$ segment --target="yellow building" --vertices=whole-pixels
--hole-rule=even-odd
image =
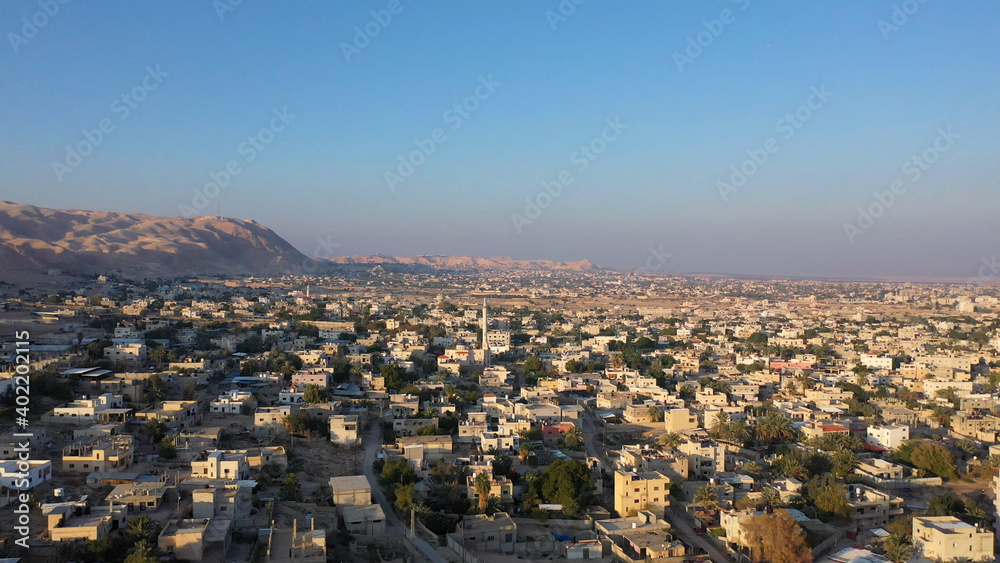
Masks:
[[[939,517],[914,517],[912,527],[913,543],[917,555],[922,558],[934,560],[951,560],[957,558],[969,561],[994,561],[994,533],[984,528],[978,528],[951,516],[941,516]]]
[[[662,514],[665,508],[670,505],[669,496],[670,479],[659,471],[643,472],[617,470],[615,474],[615,509],[621,517],[647,509]]]

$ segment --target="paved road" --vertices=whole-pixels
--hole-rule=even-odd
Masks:
[[[713,563],[732,563],[729,557],[704,538],[695,534],[694,530],[683,516],[675,512],[675,507],[671,506],[666,512],[665,516],[667,521],[671,524],[672,532],[687,544],[699,547],[705,550]],[[582,425],[584,441],[589,456],[604,459],[604,447],[598,440],[602,425],[587,411],[582,417]]]
[[[597,440],[599,432],[599,424],[593,416],[593,415],[585,411],[581,417],[582,423],[581,429],[587,452],[589,456],[605,460],[601,448],[597,445]]]
[[[373,465],[377,452],[382,447],[381,439],[382,423],[381,419],[377,419],[372,422],[370,431],[364,437],[364,452],[363,471],[370,485],[374,499],[382,508],[386,516],[386,536],[398,536],[409,537],[409,527],[404,525],[397,516],[380,487],[373,469]],[[429,563],[448,563],[428,543],[419,537],[410,538],[413,544]]]
[[[671,525],[671,532],[688,544],[702,548],[709,556],[713,563],[732,563],[731,559],[724,553],[718,549],[704,538],[694,533],[694,530],[685,518],[677,512],[675,506],[671,505],[665,512],[665,518]]]

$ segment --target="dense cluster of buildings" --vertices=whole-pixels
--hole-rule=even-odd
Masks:
[[[9,292],[2,297],[12,322],[32,322],[39,376],[51,382],[33,404],[40,405],[25,472],[13,433],[0,437],[0,485],[37,492],[35,547],[91,541],[122,533],[139,514],[158,521],[157,549],[180,560],[247,555],[324,562],[334,541],[355,546],[357,558],[367,558],[366,546],[407,537],[401,548],[425,560],[489,559],[493,554],[526,558],[681,562],[702,557],[733,562],[760,549],[758,527],[777,511],[792,519],[810,559],[836,561],[888,561],[901,541],[907,560],[993,560],[998,438],[1000,431],[1000,301],[986,289],[959,286],[712,280],[597,273],[384,274],[366,282],[344,279],[129,282],[105,278],[51,295]],[[296,447],[322,451],[331,465],[293,470]],[[991,492],[978,496],[948,490],[960,476]],[[6,343],[0,352],[10,368],[0,394],[13,387],[12,350]],[[18,312],[46,306],[51,314],[18,320]],[[316,491],[310,513],[298,488]],[[330,508],[329,522],[317,525],[322,508]]]

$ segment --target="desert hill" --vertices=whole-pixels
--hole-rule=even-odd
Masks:
[[[293,272],[307,260],[305,256],[271,230],[253,221],[212,217],[161,217],[139,214],[49,209],[0,201],[0,277],[9,279],[56,269],[69,274],[92,274],[123,269],[128,274],[153,277],[186,274],[230,275]]]

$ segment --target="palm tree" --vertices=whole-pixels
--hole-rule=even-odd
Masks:
[[[578,426],[574,426],[565,433],[563,437],[564,442],[568,447],[575,448],[583,442],[582,434],[580,429]]]
[[[962,452],[968,456],[975,454],[978,448],[977,444],[972,440],[965,438],[966,439],[959,440],[956,445]]]
[[[904,563],[913,555],[914,551],[913,547],[910,541],[907,537],[893,534],[886,538],[884,545],[885,556],[893,563]]]
[[[475,490],[479,497],[479,511],[482,515],[486,513],[488,506],[489,498],[492,486],[492,480],[489,474],[485,472],[480,472],[475,479]]]
[[[729,414],[723,411],[719,411],[715,416],[715,428],[721,431],[721,429],[726,428],[730,420]]]
[[[154,563],[158,560],[154,556],[154,551],[152,547],[146,539],[143,539],[136,542],[131,552],[124,560],[125,563]]]
[[[762,469],[759,463],[753,461],[749,461],[751,462],[744,463],[741,468],[741,471],[751,476],[755,476],[760,474]]]
[[[669,432],[660,436],[659,440],[659,444],[664,447],[670,449],[674,449],[678,447],[682,442],[681,436],[677,433],[673,432]]]
[[[128,524],[128,534],[134,541],[138,541],[150,539],[154,536],[157,525],[148,515],[142,515],[130,520]]]
[[[622,369],[625,365],[625,361],[621,354],[617,354],[612,356],[609,361],[609,365],[612,369],[617,370]]]
[[[784,503],[778,490],[771,487],[766,487],[761,491],[760,504],[766,508],[776,508],[782,506]]]
[[[718,506],[719,497],[714,487],[708,484],[707,484],[696,490],[694,497],[694,503],[706,509],[710,510]]]
[[[796,436],[796,432],[790,420],[784,417],[775,411],[770,411],[756,420],[756,430],[757,440],[764,443],[770,444],[787,442]]]
[[[978,504],[970,500],[965,504],[965,512],[968,517],[974,520],[978,524],[985,522],[987,516],[985,510]]]
[[[931,417],[939,426],[944,427],[950,426],[951,420],[951,412],[940,406],[935,406],[931,415]]]
[[[811,389],[813,384],[811,379],[807,373],[803,372],[796,377],[797,382],[798,382],[802,389],[801,394],[805,394],[806,389]]]
[[[531,446],[526,443],[521,443],[519,447],[519,456],[522,462],[527,462],[532,450]]]

